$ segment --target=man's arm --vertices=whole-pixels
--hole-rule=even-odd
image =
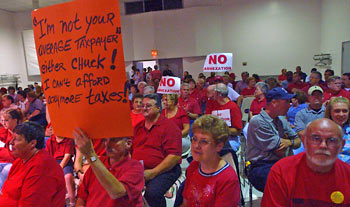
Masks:
[[[70,160],[72,155],[70,154],[64,154],[64,156],[61,162],[60,161],[60,166],[63,168],[67,165]]]
[[[189,124],[188,123],[184,124],[186,123],[183,124],[183,129],[181,133],[182,133],[182,137],[186,137],[189,133]]]
[[[197,119],[199,115],[194,113],[189,112],[187,113],[189,118],[195,120],[193,119]]]
[[[35,111],[28,115],[27,119],[29,119],[35,116],[40,114],[40,110],[38,110],[36,109]]]
[[[169,154],[169,155],[165,157],[165,159],[154,168],[152,169],[145,170],[144,173],[145,179],[146,181],[151,180],[158,175],[170,170],[178,163],[181,158],[181,156],[180,156]]]
[[[106,168],[102,162],[98,157],[95,152],[91,141],[86,134],[86,133],[81,130],[82,129],[77,128],[73,133],[74,137],[76,141],[76,144],[81,153],[86,157],[89,163],[91,168],[99,182],[108,194],[112,199],[116,199],[124,196],[128,194],[124,186],[121,182],[119,182],[117,178],[115,178],[113,174]],[[91,161],[90,157],[94,157],[98,159],[97,160],[93,162]]]

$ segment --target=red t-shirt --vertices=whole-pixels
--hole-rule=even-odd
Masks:
[[[145,120],[136,125],[134,129],[134,136],[132,154],[132,158],[138,160],[143,160],[145,170],[146,169],[152,169],[164,160],[170,154],[174,155],[181,156],[182,150],[182,135],[180,129],[171,121],[166,118],[162,115],[160,115],[156,123],[148,131],[145,127]]]
[[[234,170],[228,163],[222,168],[214,173],[208,174],[201,171],[199,162],[193,160],[187,169],[186,174],[186,179],[184,191],[183,196],[187,201],[187,207],[198,207],[196,206],[205,207],[237,207],[239,203],[240,197],[240,187],[237,174]]]
[[[286,75],[282,75],[282,74],[278,76],[278,81],[282,82],[282,81],[286,80]]]
[[[65,204],[65,199],[66,187],[62,168],[59,165],[45,150],[39,150],[36,154],[25,163],[19,158],[15,160],[2,189],[2,196],[0,196],[0,207],[15,207],[19,206],[32,207],[41,207],[45,206],[56,207],[63,207]]]
[[[136,114],[131,111],[131,115],[132,127],[134,127],[140,122],[145,119],[143,115],[141,114],[143,113]]]
[[[9,143],[13,137],[13,135],[8,129],[2,128],[0,134],[1,134],[0,141],[4,143],[5,145],[5,147],[0,147],[0,163],[12,163],[15,159],[15,157],[14,157],[9,149]]]
[[[274,164],[269,173],[261,205],[263,207],[269,207],[273,206],[278,207],[289,207],[296,206],[300,207],[319,206],[350,206],[350,166],[342,161],[337,159],[332,170],[326,173],[319,173],[315,172],[308,167],[306,163],[306,156],[305,151],[297,155],[284,158]],[[344,201],[340,204],[335,204],[334,201],[341,200],[339,197],[343,197]],[[334,193],[337,192],[338,197],[334,199]],[[344,196],[338,196],[342,194]]]
[[[230,112],[230,118],[229,116],[230,122],[229,127],[238,129],[242,129],[243,128],[242,119],[242,114],[240,109],[237,105],[237,104],[233,102],[230,99],[230,101],[223,105],[221,105],[216,101],[212,103],[214,104],[210,107],[212,108],[207,108],[206,113],[216,115],[220,117],[218,114],[220,114],[219,112],[223,110],[227,110],[227,108]],[[226,123],[228,123],[228,121],[229,120],[225,119]]]
[[[292,93],[292,89],[296,88],[297,89],[301,89],[307,86],[308,86],[308,84],[304,82],[299,82],[295,83],[293,82],[289,84],[287,88],[287,91],[290,93]]]
[[[191,113],[197,114],[201,114],[200,106],[199,105],[197,101],[191,97],[188,97],[187,100],[184,100],[181,96],[178,100],[178,106],[181,107],[187,111]]]
[[[246,96],[253,95],[254,95],[254,93],[256,89],[255,87],[254,87],[250,89],[248,88],[249,87],[245,88],[242,90],[240,95]]]
[[[250,108],[250,112],[251,111],[253,115],[256,115],[260,113],[261,112],[261,108],[262,109],[266,106],[267,102],[265,96],[264,99],[260,101],[256,98],[252,101]]]
[[[74,143],[73,139],[68,138],[64,138],[62,141],[58,142],[56,141],[56,137],[55,135],[51,135],[51,137],[47,140],[46,145],[46,149],[49,153],[51,155],[57,160],[61,160],[63,159],[65,154],[69,154],[74,155]]]
[[[177,112],[174,117],[168,119],[174,122],[179,128],[182,132],[183,128],[183,124],[189,124],[189,118],[185,110],[180,107],[179,106]],[[165,116],[165,109],[163,109],[161,114],[164,116]]]
[[[324,102],[331,99],[333,97],[339,97],[341,96],[347,98],[350,102],[350,92],[345,90],[346,89],[341,89],[337,94],[333,94],[328,91],[327,90],[324,94],[324,97],[323,102]]]
[[[158,70],[153,70],[151,73],[152,80],[157,79],[159,79],[160,80],[162,76],[162,73]]]
[[[99,158],[104,164],[109,171],[122,183],[126,190],[127,195],[117,199],[113,200],[108,194],[98,180],[94,173],[90,167],[84,175],[83,181],[79,187],[78,193],[78,197],[86,202],[86,207],[143,207],[142,196],[141,192],[144,186],[144,171],[142,165],[139,161],[134,160],[127,156],[118,162],[112,165],[110,165],[107,157],[104,156]]]

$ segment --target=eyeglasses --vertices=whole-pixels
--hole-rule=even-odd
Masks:
[[[339,138],[327,138],[325,141],[327,146],[330,147],[335,147],[339,146],[340,141]],[[317,136],[312,136],[308,137],[308,139],[312,145],[321,145],[321,144],[324,140]]]
[[[191,139],[191,143],[193,144],[197,143],[200,147],[202,147],[207,145],[213,142],[208,141],[203,139],[199,140],[195,137],[192,137]]]
[[[147,104],[146,105],[142,105],[142,108],[148,109],[154,107],[156,105]]]

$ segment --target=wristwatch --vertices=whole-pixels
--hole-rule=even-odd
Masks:
[[[294,147],[294,139],[289,140],[291,141],[291,147]]]
[[[97,159],[97,157],[96,156],[92,156],[91,155],[90,160],[91,163],[96,161]]]

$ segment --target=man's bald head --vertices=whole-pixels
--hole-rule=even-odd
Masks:
[[[306,161],[309,168],[316,172],[323,173],[328,172],[332,169],[335,162],[338,158],[338,155],[341,151],[345,143],[343,137],[343,133],[342,128],[333,121],[325,118],[321,118],[314,121],[307,125],[304,135],[302,136],[306,154]]]
[[[317,128],[321,129],[321,128],[325,129],[326,128],[333,130],[335,130],[341,139],[342,139],[344,135],[343,132],[342,128],[337,124],[333,121],[327,118],[322,118],[315,120],[309,123],[306,127],[305,134],[308,135],[313,132],[312,131],[312,130]]]

